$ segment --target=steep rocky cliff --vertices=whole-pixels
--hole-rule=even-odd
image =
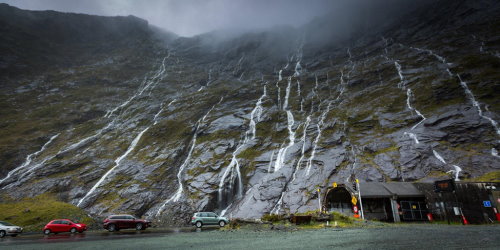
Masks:
[[[50,12],[28,12],[1,5],[1,22],[10,24],[1,30],[2,38],[0,63],[2,84],[1,88],[0,185],[3,197],[18,198],[54,192],[61,200],[80,206],[95,215],[124,212],[157,219],[165,223],[184,223],[194,210],[215,210],[233,217],[258,218],[267,213],[292,213],[317,209],[317,189],[324,190],[334,181],[347,182],[357,178],[363,181],[416,181],[425,182],[452,177],[458,180],[483,179],[499,180],[500,121],[499,82],[500,66],[499,3],[495,1],[436,1],[388,21],[362,24],[341,33],[327,29],[336,17],[320,18],[300,28],[280,27],[224,39],[216,32],[189,38],[160,35],[143,21],[133,17],[100,17]],[[51,32],[42,32],[35,27],[50,27]]]

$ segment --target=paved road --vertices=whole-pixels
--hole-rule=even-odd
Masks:
[[[87,233],[83,235],[62,235],[38,238],[31,236],[24,236],[13,239],[6,238],[0,241],[0,249],[69,249],[73,248],[84,249],[183,249],[191,248],[198,249],[337,249],[469,249],[499,249],[500,243],[500,225],[488,226],[458,226],[436,225],[398,225],[386,227],[374,228],[340,229],[331,228],[314,230],[282,231],[266,230],[248,230],[226,231],[211,229],[197,230],[193,229],[165,230],[152,231],[148,233],[122,232],[117,234],[99,233]],[[34,239],[23,239],[27,238],[34,237]]]
[[[57,234],[43,235],[42,232],[38,233],[30,233],[22,234],[16,237],[7,236],[4,238],[0,238],[0,249],[4,249],[4,247],[13,246],[18,246],[22,245],[50,243],[75,242],[90,241],[104,241],[109,240],[134,239],[152,237],[161,237],[166,235],[183,233],[198,232],[206,232],[220,229],[218,226],[216,227],[206,227],[199,229],[191,227],[152,229],[147,229],[143,231],[137,231],[133,229],[127,230],[122,230],[112,233],[104,230],[98,231],[93,231],[73,234],[69,233],[61,233]]]

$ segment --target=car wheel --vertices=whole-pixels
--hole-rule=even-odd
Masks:
[[[110,224],[108,227],[108,231],[111,232],[112,232],[116,231],[116,227],[115,224]]]
[[[75,228],[71,228],[70,231],[70,233],[74,234],[75,232],[76,234],[77,229]]]
[[[44,232],[45,235],[49,235],[51,232],[51,230],[49,229],[45,229]]]
[[[201,228],[203,225],[204,224],[200,221],[197,221],[199,222],[195,222],[197,223],[195,224],[197,228]]]
[[[135,228],[137,229],[135,230],[142,230],[143,228],[143,224],[141,223],[137,223]]]
[[[226,225],[225,221],[220,221],[219,224],[220,227],[224,227]]]
[[[0,238],[1,238],[5,237],[6,233],[5,231],[0,231]]]

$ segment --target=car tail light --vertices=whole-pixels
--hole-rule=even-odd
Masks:
[[[195,220],[196,217],[192,217],[192,220]]]

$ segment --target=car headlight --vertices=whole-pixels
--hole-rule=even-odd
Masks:
[[[83,227],[81,225],[78,224],[75,226],[79,227]]]

